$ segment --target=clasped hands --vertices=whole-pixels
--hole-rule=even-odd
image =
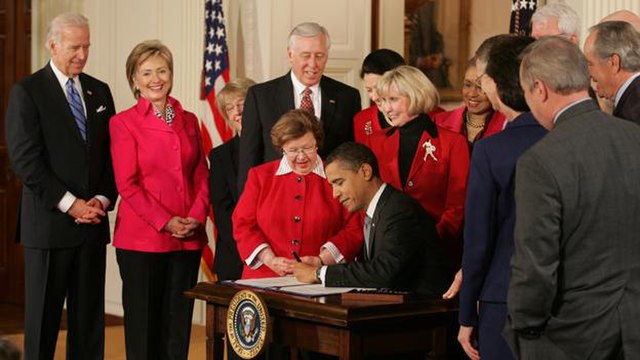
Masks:
[[[100,217],[107,215],[104,210],[103,205],[97,198],[93,198],[86,202],[84,199],[77,198],[73,203],[67,212],[68,215],[72,216],[77,224],[98,224],[102,221]]]
[[[194,218],[190,217],[185,218],[174,216],[169,221],[164,227],[163,230],[171,234],[171,236],[178,238],[185,238],[193,236],[196,230],[200,226],[200,222]]]
[[[315,269],[321,266],[321,261],[319,256],[303,256],[300,258],[301,262],[299,263],[291,258],[276,256],[270,248],[265,248],[259,255],[260,260],[273,271],[280,276],[295,274],[296,269],[311,269],[315,280]]]

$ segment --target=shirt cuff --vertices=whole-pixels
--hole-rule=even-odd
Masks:
[[[266,243],[263,243],[256,247],[256,248],[251,254],[245,261],[248,267],[254,270],[260,267],[263,263],[257,256],[260,252],[261,251],[270,246]]]
[[[320,272],[319,277],[322,284],[324,285],[325,283],[326,274],[328,266],[325,265],[320,268]]]
[[[102,206],[103,206],[103,210],[107,210],[110,204],[110,200],[106,197],[102,195],[95,195],[94,197],[101,202]]]
[[[332,242],[328,241],[321,247],[321,251],[322,249],[326,249],[331,255],[334,259],[337,265],[338,264],[344,262],[344,257],[342,253],[340,251]]]
[[[75,201],[76,201],[77,197],[67,191],[57,205],[57,208],[63,213],[67,213]]]

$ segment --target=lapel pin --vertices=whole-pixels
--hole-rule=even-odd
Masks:
[[[425,154],[423,160],[425,163],[429,155],[434,161],[438,161],[434,153],[436,151],[436,147],[431,143],[431,139],[427,139],[422,145],[422,146],[425,150]]]
[[[86,92],[88,95],[92,95],[92,91],[91,90],[87,90]]]

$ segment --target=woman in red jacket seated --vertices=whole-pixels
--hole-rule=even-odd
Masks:
[[[385,73],[377,84],[377,91],[382,99],[382,108],[393,123],[393,127],[373,135],[370,139],[372,149],[378,158],[382,180],[415,198],[437,222],[437,230],[444,248],[450,253],[453,264],[459,264],[461,253],[461,236],[463,220],[466,183],[469,165],[469,153],[466,140],[459,134],[437,126],[427,114],[438,105],[439,97],[437,90],[424,74],[419,69],[409,66],[401,66]]]
[[[464,105],[452,110],[439,113],[433,116],[434,122],[439,126],[461,134],[465,136],[471,150],[473,144],[476,140],[484,138],[499,132],[504,128],[506,120],[504,114],[498,111],[493,110],[492,105],[480,86],[479,78],[485,74],[478,74],[475,63],[475,57],[469,61],[464,77],[462,88],[462,96]]]
[[[363,61],[360,76],[363,80],[366,92],[368,97],[373,104],[369,107],[362,110],[354,116],[354,137],[356,142],[369,145],[369,138],[374,132],[378,132],[391,126],[391,122],[380,109],[381,100],[376,90],[376,84],[378,80],[387,71],[399,66],[406,64],[404,59],[401,55],[394,51],[389,49],[378,49],[367,55]]]
[[[322,144],[324,136],[321,125],[314,116],[302,110],[291,110],[280,118],[271,131],[272,144],[283,153],[282,159],[254,167],[249,172],[246,185],[233,214],[233,231],[240,256],[244,263],[242,278],[252,278],[282,276],[292,273],[292,266],[296,261],[292,253],[297,253],[303,261],[317,266],[353,260],[363,246],[363,221],[361,213],[350,213],[332,197],[332,189],[326,179],[322,161],[316,151]]]

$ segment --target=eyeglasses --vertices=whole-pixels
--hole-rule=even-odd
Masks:
[[[291,158],[295,158],[300,154],[302,154],[306,156],[310,156],[311,155],[317,151],[317,146],[315,145],[313,146],[300,148],[298,149],[283,149],[283,154],[288,157]]]
[[[234,103],[228,104],[224,106],[224,110],[228,113],[234,111],[238,113],[242,111],[244,106],[244,102],[237,102],[239,103]]]

